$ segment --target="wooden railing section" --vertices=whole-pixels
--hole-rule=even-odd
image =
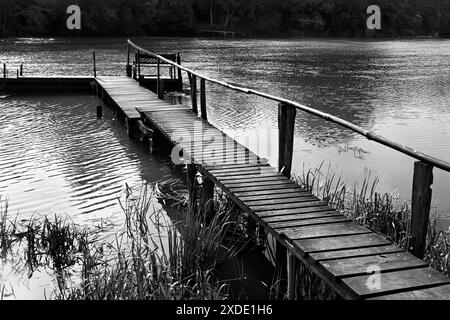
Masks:
[[[200,104],[201,116],[204,120],[208,120],[206,108],[206,82],[219,85],[232,90],[268,99],[279,103],[278,122],[279,136],[278,168],[285,176],[290,177],[292,165],[295,119],[297,109],[341,126],[363,136],[369,140],[373,141],[417,160],[414,165],[411,207],[411,221],[409,251],[419,258],[423,260],[425,249],[432,195],[431,186],[433,182],[433,168],[435,167],[450,173],[450,163],[436,158],[407,146],[393,141],[387,138],[364,129],[346,120],[287,99],[211,78],[142,48],[128,40],[128,52],[127,75],[131,77],[130,53],[132,49],[151,56],[158,60],[176,67],[180,74],[182,70],[187,73],[190,83],[192,99],[192,110],[198,115],[197,96],[197,78],[200,79]],[[158,64],[158,83],[161,81]],[[163,94],[158,91],[160,98]]]

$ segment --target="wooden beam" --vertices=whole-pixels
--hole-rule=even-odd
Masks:
[[[181,70],[182,69],[178,68],[178,90],[181,91],[182,91],[183,88],[182,83],[182,75]],[[181,65],[181,58],[180,53],[177,53],[177,64],[180,65]]]
[[[205,214],[205,219],[208,224],[212,221],[214,214],[214,189],[215,185],[213,181],[207,177],[203,175],[202,188],[202,199],[201,197],[202,205],[202,209],[204,210]]]
[[[190,203],[192,207],[195,203],[196,199],[196,176],[198,172],[197,166],[194,164],[187,164],[187,184],[189,195]]]
[[[293,106],[281,103],[279,105],[278,119],[279,135],[278,169],[286,176],[290,177],[292,167],[293,147],[295,126],[296,108]]]
[[[297,263],[297,259],[293,253],[289,251],[286,258],[287,260],[287,298],[288,300],[292,300],[296,299],[296,287]]]
[[[285,293],[287,288],[286,277],[287,279],[287,260],[286,258],[288,253],[287,252],[287,248],[278,240],[276,241],[275,250],[275,265],[279,283],[279,293],[278,297],[279,299],[283,299]]]
[[[429,220],[429,216],[432,197],[432,191],[431,186],[433,183],[433,166],[424,163],[420,161],[414,162],[414,171],[412,193],[411,222],[411,230],[412,242],[409,248],[410,252],[422,260],[424,256]]]
[[[96,55],[94,50],[93,55],[93,64],[94,78],[98,77],[97,76],[96,67]]]
[[[192,108],[193,112],[197,115],[198,115],[197,98],[197,78],[195,75],[191,75],[191,90]]]
[[[127,61],[126,72],[126,76],[131,78],[132,76],[132,72],[130,62],[131,47],[129,43],[127,46],[128,47],[127,50]]]
[[[161,84],[160,80],[161,82],[160,75],[160,61],[161,60],[157,59],[157,88],[156,92],[157,90],[157,95],[160,100],[160,94],[161,96],[160,92],[161,90],[160,86]]]
[[[203,120],[207,121],[208,117],[207,118],[206,101],[206,83],[205,79],[202,78],[200,81],[200,100],[201,112],[201,116]]]

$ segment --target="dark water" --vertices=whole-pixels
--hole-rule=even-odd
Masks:
[[[143,38],[135,40],[139,44],[158,53],[180,51],[184,64],[206,75],[291,99],[330,113],[399,142],[444,160],[450,161],[450,40],[378,41],[373,42],[338,40],[232,40]],[[348,131],[306,114],[298,113],[296,122],[295,171],[300,173],[304,168],[317,167],[323,162],[325,170],[329,166],[351,184],[360,181],[367,171],[380,177],[379,191],[398,193],[400,202],[409,199],[411,191],[413,160],[362,138]],[[125,39],[14,39],[0,41],[0,59],[10,64],[25,64],[25,75],[92,74],[91,51],[96,50],[98,75],[123,75],[126,58]],[[277,141],[276,136],[277,105],[273,102],[229,91],[217,86],[208,86],[207,96],[211,122],[267,158],[276,166]],[[433,211],[443,217],[442,227],[447,227],[450,215],[450,174],[435,169],[435,182],[433,186]],[[76,167],[76,158],[66,166]]]
[[[94,95],[55,95],[11,96],[0,100],[0,140],[0,195],[9,197],[9,212],[13,214],[20,212],[21,218],[25,219],[34,214],[67,214],[76,222],[95,223],[108,219],[112,222],[119,222],[123,220],[118,200],[121,196],[127,183],[131,188],[139,188],[143,182],[160,182],[174,185],[178,180],[165,161],[152,156],[140,145],[128,139],[125,128],[115,119],[111,109],[104,107],[104,118],[96,119],[96,106],[102,103]]]

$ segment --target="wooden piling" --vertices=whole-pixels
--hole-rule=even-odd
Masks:
[[[126,72],[126,76],[131,78],[132,76],[132,72],[130,62],[131,47],[129,43],[128,45],[127,52],[127,61]]]
[[[96,55],[94,50],[93,55],[93,64],[94,78],[98,77],[97,76],[96,65]]]
[[[161,60],[157,59],[157,80],[156,87],[157,85],[156,91],[158,98],[161,99],[160,96],[162,95],[160,94],[161,88],[160,89],[161,84],[160,65],[160,61]]]
[[[164,81],[165,80],[161,79],[159,81],[159,89],[158,98],[162,100],[164,99]]]
[[[182,79],[182,71],[179,67],[178,70],[178,90],[181,91],[183,90]],[[176,61],[178,65],[181,65],[181,58],[180,53],[177,53],[177,57]]]
[[[97,107],[97,118],[102,118],[103,113],[102,112],[102,106],[100,105],[98,106]]]
[[[279,105],[278,119],[279,135],[278,168],[280,172],[282,171],[285,176],[290,177],[292,166],[293,149],[294,135],[295,125],[296,109],[294,106],[281,103]]]
[[[288,300],[292,300],[296,299],[296,275],[297,263],[297,259],[293,253],[289,251],[288,250],[286,259],[287,261],[287,298]]]
[[[195,206],[196,196],[196,176],[198,172],[198,170],[196,164],[189,163],[188,165],[187,163],[187,185],[191,207]]]
[[[140,59],[140,52],[138,49],[136,56],[137,70],[138,68],[137,73],[137,79],[139,84],[141,84],[141,76]],[[159,60],[158,61],[159,63]]]
[[[213,218],[214,214],[214,188],[215,186],[213,181],[207,177],[203,175],[202,188],[202,196],[201,200],[202,202],[202,207],[205,212],[205,219],[207,223],[211,222]]]
[[[433,166],[427,164],[420,161],[414,162],[414,169],[412,193],[411,220],[411,232],[412,242],[409,248],[410,252],[420,259],[424,259],[426,240],[429,222],[429,216],[432,197],[432,191],[431,186],[433,183]]]
[[[277,275],[280,277],[278,278],[279,284],[279,298],[282,299],[287,288],[287,258],[286,260],[287,254],[288,254],[287,249],[279,240],[276,241],[275,252],[275,262]]]
[[[206,99],[206,83],[205,79],[202,78],[200,81],[200,102],[201,112],[201,116],[203,120],[207,121],[208,117],[207,118]]]
[[[21,64],[20,67],[20,75],[22,78],[23,74],[23,64]]]
[[[197,98],[197,78],[195,75],[191,75],[191,90],[192,108],[193,112],[197,115],[198,115]]]
[[[6,67],[6,63],[3,63],[3,77],[5,80],[7,76],[5,75],[7,74]]]

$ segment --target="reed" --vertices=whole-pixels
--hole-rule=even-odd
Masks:
[[[185,219],[174,223],[165,218],[160,212],[151,210],[154,192],[149,192],[146,185],[136,197],[128,187],[125,201],[121,204],[126,217],[126,229],[123,234],[116,237],[115,246],[111,246],[109,256],[114,253],[115,257],[97,267],[83,266],[83,288],[71,289],[58,297],[66,299],[127,299],[140,300],[221,299],[228,298],[228,286],[225,282],[219,281],[214,270],[216,263],[221,259],[229,259],[235,251],[223,247],[224,239],[227,233],[234,226],[232,210],[220,211],[210,221],[206,222],[205,211],[200,209],[193,211],[186,209]],[[91,248],[86,255],[98,250]]]

